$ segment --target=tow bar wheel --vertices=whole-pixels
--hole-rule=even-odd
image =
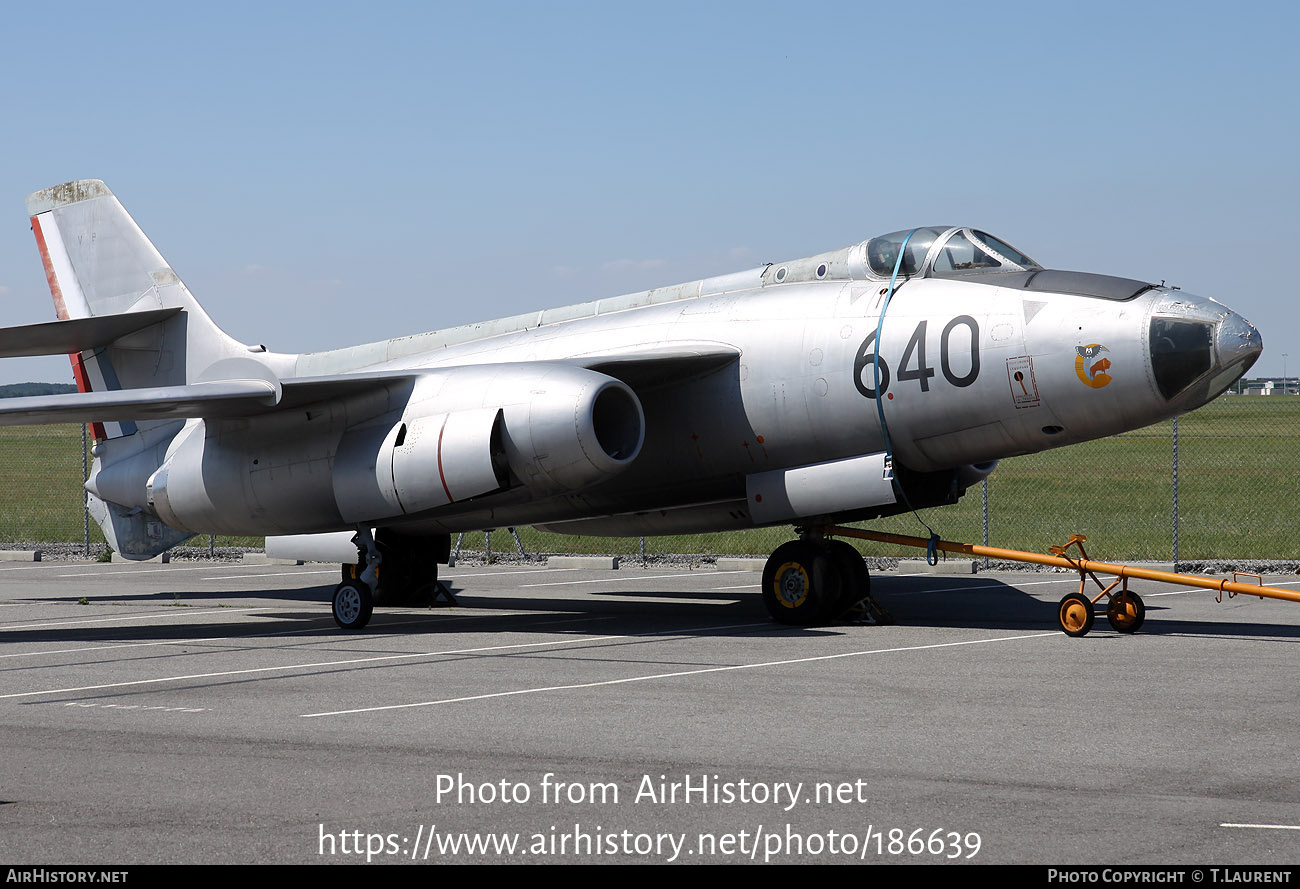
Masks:
[[[1080,637],[1086,635],[1093,626],[1094,618],[1092,602],[1082,593],[1075,592],[1068,594],[1061,599],[1059,605],[1058,618],[1061,629],[1069,636]]]
[[[1111,598],[1107,608],[1107,618],[1111,626],[1117,631],[1123,633],[1134,633],[1143,625],[1145,617],[1145,605],[1138,595],[1128,590],[1124,590]]]

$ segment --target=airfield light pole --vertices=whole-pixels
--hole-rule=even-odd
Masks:
[[[1287,374],[1287,363],[1288,353],[1282,353],[1283,365],[1283,394],[1289,394],[1289,384]]]

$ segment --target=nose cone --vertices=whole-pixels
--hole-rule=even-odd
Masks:
[[[1216,349],[1219,367],[1226,369],[1236,367],[1238,371],[1225,385],[1229,385],[1248,371],[1262,352],[1262,339],[1257,329],[1248,320],[1230,310],[1219,324],[1216,340]]]
[[[1150,320],[1149,337],[1150,356],[1156,384],[1161,395],[1181,411],[1192,409],[1218,396],[1249,369],[1262,351],[1262,340],[1257,329],[1244,318],[1215,301],[1179,292],[1162,291]]]

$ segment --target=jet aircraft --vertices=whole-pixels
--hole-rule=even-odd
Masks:
[[[867,569],[856,549],[808,528],[953,503],[1003,459],[1127,431],[1194,409],[1220,394],[1257,360],[1262,338],[1246,320],[1213,300],[1129,278],[1044,268],[997,236],[965,226],[930,226],[884,234],[831,252],[668,287],[331,351],[291,355],[237,342],[218,328],[102,181],[83,179],[35,192],[27,207],[59,321],[0,329],[0,357],[69,353],[79,393],[0,402],[0,424],[90,422],[94,441],[89,503],[111,546],[129,559],[148,559],[198,533],[285,536],[280,550],[342,532],[359,565],[334,589],[333,617],[345,630],[365,627],[375,605],[432,584],[448,558],[452,533],[519,525],[590,535],[651,535],[789,525],[805,530],[773,553],[762,576],[763,602],[777,621],[805,626],[832,620],[867,594]]]

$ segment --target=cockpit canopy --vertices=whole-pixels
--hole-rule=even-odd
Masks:
[[[885,279],[893,276],[896,267],[900,276],[950,276],[992,271],[1005,272],[1019,272],[1039,270],[1041,266],[1010,245],[979,230],[956,227],[923,227],[918,229],[894,232],[871,239],[867,245],[868,264],[873,273]],[[899,260],[900,248],[903,252],[901,264]]]

